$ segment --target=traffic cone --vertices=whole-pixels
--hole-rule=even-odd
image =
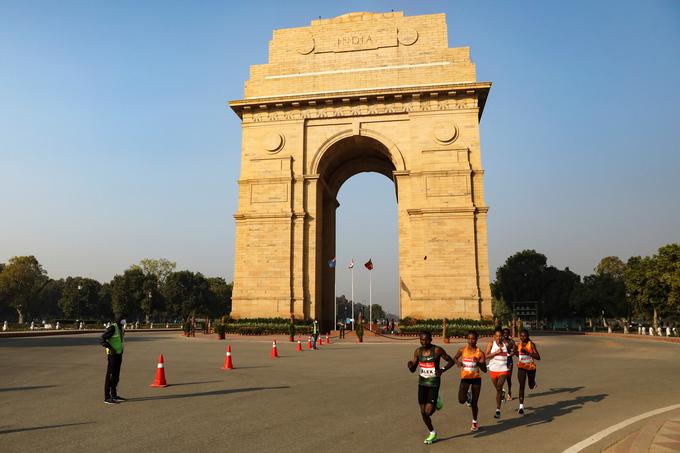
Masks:
[[[322,344],[322,338],[320,334],[318,337],[318,346],[321,346]]]
[[[167,387],[168,385],[166,381],[164,369],[164,361],[162,353],[159,357],[157,367],[157,372],[155,378],[154,383],[149,386],[153,387]]]
[[[300,352],[302,352],[301,340],[300,336],[298,336],[297,345],[297,346],[296,350]]]
[[[328,333],[325,337],[325,344],[330,344],[329,337]]]
[[[308,336],[307,349],[312,349],[312,341],[311,336]]]
[[[279,357],[278,354],[277,349],[276,340],[273,340],[272,346],[271,357],[273,359]]]
[[[225,370],[231,369],[235,368],[233,366],[231,354],[231,350],[230,345],[228,345],[226,355],[225,361],[224,365],[222,369]]]

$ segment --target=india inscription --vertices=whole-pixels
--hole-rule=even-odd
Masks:
[[[236,317],[317,317],[327,329],[333,326],[334,272],[323,264],[335,255],[335,217],[338,190],[347,179],[361,171],[379,172],[394,182],[398,208],[400,295],[401,315],[420,318],[453,317],[477,318],[491,316],[486,225],[487,207],[484,201],[479,124],[491,84],[476,81],[475,67],[468,48],[449,48],[445,15],[404,16],[402,12],[386,13],[352,13],[329,19],[314,20],[309,27],[275,30],[269,46],[269,63],[252,66],[243,99],[229,102],[242,121],[242,170],[239,182],[239,203],[236,215],[236,255],[232,314]]]

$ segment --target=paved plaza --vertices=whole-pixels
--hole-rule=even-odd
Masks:
[[[572,336],[535,336],[544,360],[539,363],[538,387],[526,400],[527,416],[516,415],[517,400],[504,405],[502,419],[493,420],[494,397],[488,376],[484,376],[480,406],[480,432],[469,433],[470,409],[455,403],[458,380],[457,368],[443,376],[444,409],[432,418],[441,440],[430,447],[421,443],[427,432],[420,418],[416,397],[417,377],[405,367],[416,346],[416,341],[335,342],[316,351],[295,352],[295,344],[279,339],[280,359],[270,359],[271,342],[263,338],[235,337],[227,340],[232,347],[235,370],[222,371],[226,342],[209,337],[187,339],[174,332],[152,333],[128,333],[119,393],[130,400],[115,406],[103,405],[103,382],[107,360],[95,334],[37,338],[0,338],[0,398],[0,450],[4,452],[46,451],[149,452],[199,451],[319,452],[374,451],[406,452],[421,451],[504,451],[559,452],[608,427],[645,412],[680,402],[678,344],[615,338]],[[642,428],[646,421],[639,421],[605,438],[585,451],[598,451]],[[164,356],[169,388],[151,388],[159,353]],[[443,346],[452,353],[462,342]]]

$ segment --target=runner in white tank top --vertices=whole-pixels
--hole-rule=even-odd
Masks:
[[[502,330],[499,326],[494,333],[494,338],[487,346],[485,355],[489,361],[488,368],[493,384],[496,389],[496,400],[497,406],[494,418],[500,418],[501,414],[500,408],[501,402],[505,400],[503,388],[508,375],[508,368],[507,364],[508,350],[507,345],[503,340]]]

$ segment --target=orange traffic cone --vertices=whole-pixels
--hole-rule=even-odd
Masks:
[[[312,349],[312,341],[311,336],[308,336],[307,349]]]
[[[318,346],[321,346],[322,344],[322,338],[320,334],[318,337]]]
[[[273,340],[271,355],[271,358],[275,358],[279,357],[278,354],[277,349],[276,340]]]
[[[301,340],[300,336],[298,336],[297,345],[297,346],[296,350],[300,352],[302,352]]]
[[[225,363],[224,362],[223,370],[234,369],[232,361],[231,350],[231,349],[229,344],[227,348]]]
[[[157,367],[157,372],[155,378],[154,383],[149,386],[153,387],[167,387],[168,385],[166,381],[164,369],[164,361],[162,353],[159,357]]]
[[[325,337],[325,344],[330,344],[329,340],[329,336],[328,333]]]

